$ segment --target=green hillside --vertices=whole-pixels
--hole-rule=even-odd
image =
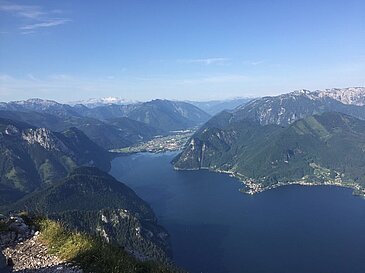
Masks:
[[[13,201],[25,194],[50,184],[54,181],[65,176],[74,168],[81,165],[85,165],[96,166],[103,170],[109,170],[110,166],[110,157],[109,153],[87,138],[82,132],[75,128],[71,128],[61,133],[56,133],[44,128],[35,128],[25,123],[4,119],[0,119],[0,199],[1,203]]]
[[[87,167],[82,167],[74,170],[70,175],[47,187],[26,196],[14,204],[2,208],[2,211],[20,211],[24,210],[58,220],[70,228],[79,230],[87,233],[101,236],[105,241],[118,244],[134,255],[144,260],[155,260],[166,261],[169,254],[169,244],[168,235],[164,229],[158,225],[152,209],[129,188],[109,175],[95,168]]]
[[[173,162],[176,169],[194,169],[205,168],[233,173],[253,186],[257,192],[276,185],[294,182],[307,183],[329,183],[349,186],[361,191],[365,188],[365,122],[344,114],[330,112],[320,115],[311,116],[295,122],[286,128],[274,125],[261,126],[254,121],[246,120],[230,123],[221,116],[207,124],[193,136],[186,148]]]

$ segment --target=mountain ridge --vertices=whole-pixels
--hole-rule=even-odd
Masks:
[[[30,112],[10,111],[0,110],[0,117],[3,118],[14,120],[31,124],[35,127],[46,127],[58,132],[65,130],[71,127],[76,127],[87,135],[94,142],[106,149],[120,148],[123,147],[130,146],[141,141],[146,141],[156,136],[164,133],[159,130],[140,122],[132,120],[128,118],[118,118],[102,121],[93,118],[73,116],[63,118],[52,114],[37,112]]]
[[[323,91],[315,91],[301,90],[288,93],[277,96],[265,97],[257,99],[237,108],[233,112],[233,116],[232,120],[236,121],[247,118],[258,121],[262,125],[275,124],[287,126],[297,120],[312,115],[335,111],[351,115],[360,119],[365,119],[365,90],[362,86],[357,88],[331,89]],[[346,105],[343,101],[347,101]]]
[[[79,114],[88,117],[96,118],[102,120],[109,120],[109,119],[125,117],[141,122],[145,123],[152,127],[166,132],[176,130],[187,129],[201,124],[208,120],[210,116],[202,110],[191,104],[183,102],[157,99],[151,101],[127,105],[115,105],[101,106],[90,109],[86,107],[79,107],[77,110]]]
[[[30,99],[25,101],[19,101],[4,103],[0,103],[0,110],[7,111],[11,111],[36,112],[44,114],[51,114],[58,117],[70,119],[83,118],[92,118],[104,123],[111,119],[126,117],[136,121],[144,123],[158,130],[168,133],[171,131],[188,129],[200,125],[209,119],[211,116],[199,108],[191,104],[185,102],[156,99],[151,101],[124,105],[112,104],[104,105],[91,108],[81,104],[78,104],[74,106],[58,103],[54,101],[37,99]]]

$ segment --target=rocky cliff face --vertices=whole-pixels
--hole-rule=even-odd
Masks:
[[[138,245],[147,245],[152,242],[157,246],[169,253],[169,235],[164,229],[157,227],[155,223],[151,222],[147,222],[139,218],[139,216],[132,213],[126,209],[116,209],[112,210],[102,210],[98,212],[96,217],[99,219],[96,224],[95,231],[108,242],[113,242],[122,245],[128,253],[142,261],[148,261],[154,258],[148,255],[139,249]],[[124,235],[120,236],[121,231],[123,231]]]
[[[50,151],[53,150],[59,151],[70,154],[71,156],[72,152],[66,147],[67,146],[55,136],[49,129],[45,128],[38,128],[34,129],[30,128],[31,129],[27,129],[22,132],[22,139],[26,141],[27,143],[32,145],[37,143],[38,144],[45,149]]]
[[[327,89],[323,91],[317,91],[313,92],[313,96],[320,98],[328,97],[336,100],[339,101],[344,104],[360,106],[364,106],[365,104],[365,88],[363,87],[349,87],[351,88],[346,88],[340,89],[336,88],[332,89]]]

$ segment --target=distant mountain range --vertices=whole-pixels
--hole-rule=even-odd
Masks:
[[[331,111],[335,111],[351,115],[361,119],[365,119],[365,88],[361,87],[356,88],[330,89],[322,91],[316,91],[312,92],[307,90],[296,91],[278,96],[272,97],[265,97],[254,100],[245,105],[241,106],[234,111],[232,119],[236,121],[244,119],[249,119],[258,121],[261,125],[276,124],[285,126],[292,123],[296,120],[312,115]]]
[[[227,110],[232,110],[239,106],[245,105],[247,103],[252,100],[254,99],[251,98],[237,98],[233,99],[221,100],[201,101],[185,101],[196,106],[211,115],[213,115],[217,114],[222,111]]]
[[[365,195],[365,120],[365,108],[363,104],[365,96],[365,88],[328,89],[322,92],[298,91],[275,97],[265,97],[251,102],[230,112],[223,112],[215,116],[200,128],[192,137],[181,154],[174,161],[175,169],[207,169],[231,173],[241,179],[248,187],[247,191],[254,193],[276,186],[291,183],[314,184],[334,184],[352,187],[360,194]]]
[[[82,105],[92,108],[100,106],[109,105],[125,105],[137,103],[139,102],[137,101],[125,99],[118,97],[114,97],[108,96],[110,97],[97,98],[93,98],[85,100],[75,101],[67,103],[72,106],[77,105]]]
[[[17,111],[27,112],[32,111],[46,113],[51,114],[62,117],[69,116],[79,116],[77,112],[73,110],[71,106],[66,104],[62,104],[51,100],[46,100],[35,98],[34,99],[30,99],[23,101],[14,101],[6,103],[4,102],[0,102],[0,110]]]
[[[183,102],[164,100],[153,100],[148,102],[131,104],[125,105],[111,104],[90,108],[84,105],[80,104],[72,106],[65,104],[58,103],[54,101],[37,99],[30,99],[25,101],[17,101],[5,103],[0,103],[0,110],[29,112],[31,111],[50,114],[60,117],[86,117],[98,119],[103,121],[114,118],[127,117],[133,120],[140,121],[158,129],[166,131],[186,129],[201,124],[209,119],[210,115],[197,107],[189,103]]]
[[[237,107],[242,105],[252,100],[252,98],[235,98],[233,99],[216,100],[198,101],[185,101],[185,102],[193,105],[199,108],[209,114],[214,115],[224,110],[232,110]],[[130,100],[117,97],[105,97],[103,98],[94,98],[85,100],[75,101],[68,103],[69,105],[74,106],[81,105],[85,106],[89,108],[93,108],[101,106],[116,105],[126,105],[137,104],[142,103],[138,101]]]
[[[114,104],[101,106],[90,108],[83,105],[78,105],[72,106],[58,103],[53,101],[36,99],[31,99],[26,101],[22,101],[5,103],[0,103],[0,117],[26,122],[37,127],[47,127],[54,131],[61,131],[72,126],[81,130],[93,141],[106,149],[111,149],[120,148],[133,145],[141,141],[146,141],[151,139],[157,135],[169,134],[170,131],[183,130],[200,125],[209,119],[209,115],[193,105],[183,102],[176,102],[164,100],[154,100],[149,102],[126,105],[118,105]]]
[[[199,108],[188,103],[164,100],[153,100],[149,102],[126,105],[115,105],[101,106],[94,108],[88,108],[84,106],[75,106],[75,110],[82,116],[96,118],[102,120],[106,120],[115,118],[126,117],[147,124],[152,127],[166,132],[170,131],[187,129],[201,124],[208,120],[210,116]]]

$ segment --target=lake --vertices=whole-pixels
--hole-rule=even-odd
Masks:
[[[137,194],[151,205],[157,216],[160,224],[166,228],[170,234],[175,263],[190,272],[223,273],[247,272],[292,273],[365,273],[365,200],[352,195],[352,190],[338,187],[320,186],[315,187],[295,186],[282,187],[251,196],[238,192],[242,184],[228,175],[204,171],[174,171],[170,163],[176,153],[166,153],[162,154],[136,154],[113,159],[111,174],[132,188]]]

